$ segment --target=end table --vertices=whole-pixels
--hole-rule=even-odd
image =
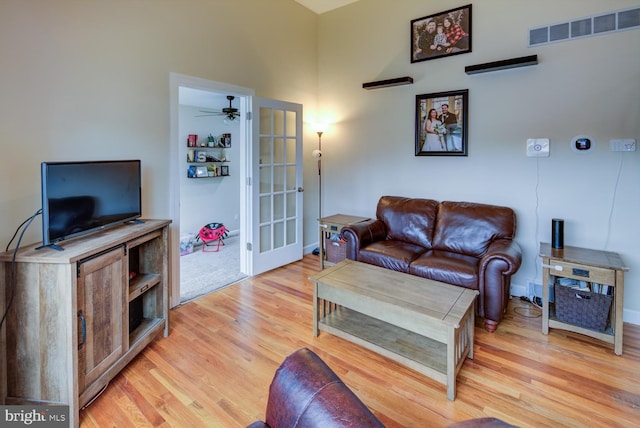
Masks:
[[[614,351],[616,355],[621,355],[623,346],[623,308],[624,286],[624,272],[629,270],[617,253],[605,251],[568,246],[561,249],[553,249],[549,243],[540,243],[539,255],[542,259],[543,267],[543,280],[542,301],[543,305],[542,320],[542,332],[547,335],[550,327],[557,328],[590,336],[614,345]],[[613,297],[610,312],[611,328],[601,332],[558,320],[555,316],[556,310],[550,310],[549,295],[549,289],[550,279],[553,286],[556,282],[556,278],[566,278],[613,287]]]
[[[341,214],[335,214],[330,216],[324,217],[318,219],[319,225],[319,248],[320,270],[324,270],[325,264],[329,264],[325,259],[324,238],[329,237],[331,233],[340,233],[341,229],[346,226],[368,220],[370,218]]]

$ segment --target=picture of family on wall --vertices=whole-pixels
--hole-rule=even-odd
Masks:
[[[458,8],[420,18],[411,21],[411,63],[452,55],[471,52],[471,4]]]
[[[421,95],[416,95],[416,131],[415,156],[423,156],[443,155],[450,156],[467,156],[467,116],[468,90],[455,91]]]

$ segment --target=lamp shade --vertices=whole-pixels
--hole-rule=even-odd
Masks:
[[[234,124],[239,123],[239,120],[237,116],[227,116],[223,119],[223,123],[226,125],[230,125]]]
[[[329,125],[325,122],[316,122],[313,127],[316,133],[323,133],[327,130],[328,126]]]

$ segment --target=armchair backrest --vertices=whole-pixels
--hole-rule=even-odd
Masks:
[[[265,422],[264,424],[251,424],[251,428],[264,426],[274,428],[384,428],[384,426],[365,405],[315,353],[305,347],[288,356],[278,368],[270,386]]]

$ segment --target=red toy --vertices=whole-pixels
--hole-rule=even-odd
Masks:
[[[226,227],[221,223],[211,223],[202,227],[199,232],[198,236],[203,242],[202,252],[210,251],[211,252],[215,252],[219,251],[220,246],[224,244],[223,239],[227,237],[228,233]],[[206,250],[205,247],[212,247],[214,246],[217,248],[214,250]]]

